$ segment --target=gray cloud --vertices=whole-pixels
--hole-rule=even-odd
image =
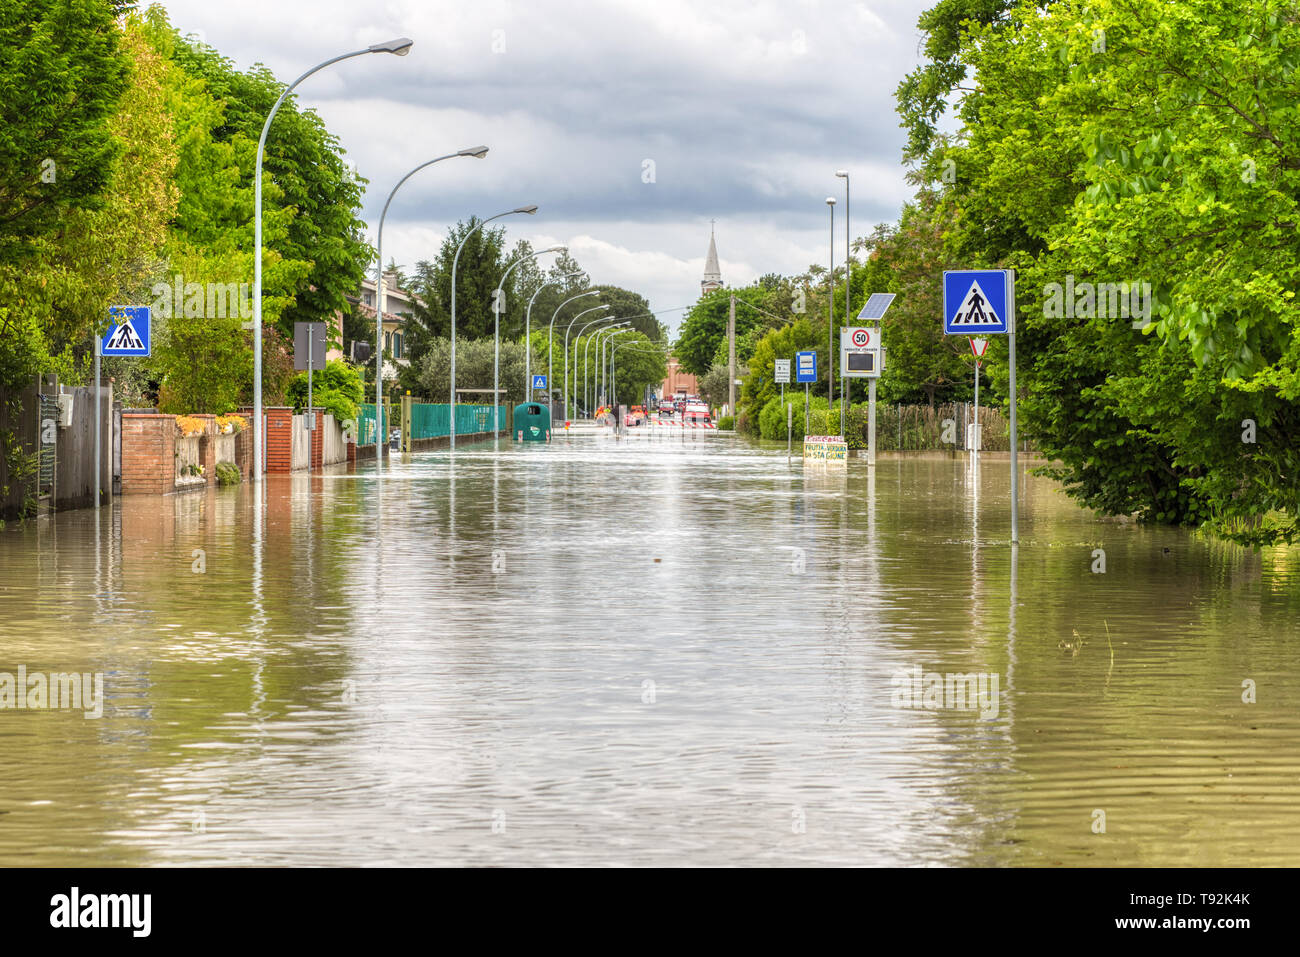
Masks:
[[[741,283],[769,271],[792,273],[827,259],[825,195],[844,195],[834,169],[852,170],[854,235],[864,235],[876,222],[894,219],[908,192],[898,160],[904,139],[894,109],[893,89],[917,60],[916,16],[934,0],[885,3],[661,0],[642,2],[448,3],[388,2],[369,7],[340,0],[230,1],[216,6],[197,0],[167,0],[164,5],[181,32],[194,31],[242,67],[261,60],[287,80],[325,57],[393,35],[409,35],[417,41],[408,58],[364,57],[329,68],[300,87],[302,105],[317,109],[370,182],[363,215],[373,228],[389,189],[408,169],[430,157],[481,142],[493,148],[486,161],[456,159],[422,172],[404,186],[385,223],[385,254],[407,264],[430,256],[448,222],[533,201],[543,208],[537,217],[505,220],[512,235],[572,240],[596,281],[620,282],[648,295],[659,309],[695,298],[711,219],[716,218],[725,279]],[[642,182],[645,160],[653,160],[655,183]]]

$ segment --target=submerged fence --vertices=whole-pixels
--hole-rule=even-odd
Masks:
[[[451,434],[451,405],[445,404],[411,402],[410,407],[410,438],[415,440],[445,437]],[[385,405],[384,424],[382,430],[377,429],[374,403],[360,404],[357,445],[374,445],[377,433],[386,437],[400,423],[401,407]],[[457,436],[492,432],[493,405],[458,404],[454,407]],[[507,427],[507,407],[502,405],[497,407],[498,429],[504,431]]]
[[[375,406],[373,403],[363,403],[359,405],[358,420],[357,446],[376,445],[378,436],[387,436],[390,425],[389,407],[385,405],[382,430],[377,430]]]
[[[877,449],[881,451],[948,451],[968,449],[973,442],[968,427],[974,423],[974,408],[972,403],[949,403],[934,405],[894,405],[879,403],[877,407]],[[980,405],[979,418],[982,429],[981,448],[988,451],[1009,451],[1009,423],[999,408]],[[844,432],[849,448],[867,448],[868,407],[866,403],[854,403],[847,408]],[[840,410],[837,402],[828,413],[825,407],[809,412],[808,435],[840,434]],[[803,417],[802,396],[789,399],[794,408],[793,430],[796,437],[802,437]],[[781,415],[781,421],[764,425],[766,430],[777,429],[767,437],[784,439],[785,421]],[[1022,442],[1026,451],[1032,444]]]
[[[442,437],[450,434],[450,412],[452,407],[446,404],[411,403],[411,436],[412,440]],[[457,404],[455,408],[456,434],[463,435],[493,431],[492,415],[494,406]],[[506,429],[506,406],[497,406],[498,430]]]

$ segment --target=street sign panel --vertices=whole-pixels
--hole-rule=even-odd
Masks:
[[[944,330],[946,334],[1004,334],[1008,332],[1010,275],[1008,270],[959,270],[944,272],[943,280],[944,300]]]
[[[776,384],[787,384],[790,382],[791,360],[787,359],[775,359],[775,373],[774,380]]]
[[[113,324],[103,338],[101,345],[101,354],[105,356],[149,356],[151,352],[151,321],[150,308],[146,306],[112,306],[108,311]]]
[[[812,383],[817,381],[817,364],[815,352],[798,352],[796,356],[796,383]]]
[[[970,340],[973,353],[976,358],[982,358],[986,350],[988,344],[988,340],[984,338],[973,338]]]
[[[879,376],[882,370],[881,349],[883,344],[879,327],[841,327],[840,360],[841,376],[848,377],[874,378]]]
[[[547,388],[547,375],[532,375],[532,388],[535,390],[543,390]]]
[[[296,370],[308,370],[310,361],[310,368],[314,370],[324,370],[326,363],[326,323],[294,322],[294,366]]]

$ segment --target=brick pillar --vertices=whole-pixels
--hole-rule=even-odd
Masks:
[[[314,409],[314,427],[310,436],[310,449],[309,470],[319,470],[323,464],[323,410]]]
[[[122,417],[121,474],[121,491],[122,495],[137,494],[165,494],[175,490],[175,441],[177,429],[174,416],[168,415],[124,413]]]
[[[267,473],[290,473],[292,466],[292,442],[293,412],[291,408],[285,407],[263,408],[267,423],[265,468]]]

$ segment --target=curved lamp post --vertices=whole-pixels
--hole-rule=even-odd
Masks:
[[[526,401],[532,401],[531,356],[530,327],[532,305],[541,291],[549,286],[557,285],[566,280],[584,275],[582,271],[566,274],[557,279],[545,282],[540,285],[530,298],[526,312],[526,323],[525,336],[526,348],[525,361]],[[548,395],[551,390],[550,371],[548,363],[547,387]]]
[[[498,418],[499,408],[498,390],[499,386],[499,319],[502,308],[503,287],[511,271],[517,266],[538,256],[552,252],[567,252],[567,247],[559,244],[518,258],[507,267],[502,276],[495,293],[493,306],[494,318],[493,414],[493,430],[495,439],[499,430]],[[524,394],[526,402],[528,395],[527,389]],[[527,341],[525,347],[527,353]]]
[[[258,143],[255,166],[255,248],[253,297],[254,381],[254,458],[253,482],[261,481],[264,466],[263,457],[263,446],[265,439],[262,426],[262,168],[265,144],[271,123],[283,102],[302,81],[323,68],[345,59],[373,53],[388,53],[404,57],[414,43],[410,38],[401,37],[337,56],[322,62],[305,72],[283,90],[266,119]]]
[[[600,342],[600,337],[613,330],[627,325],[627,320],[612,320],[612,324],[598,327],[592,335],[587,338],[584,348],[582,381],[584,385],[582,389],[584,402],[589,409],[593,406],[588,396],[589,368],[589,351],[592,341]]]
[[[538,207],[534,205],[527,205],[497,214],[482,220],[469,230],[462,239],[454,254],[451,282],[451,328],[450,351],[450,414],[449,449],[454,451],[456,432],[456,365],[456,274],[459,256],[467,239],[489,222],[513,214],[536,214]],[[494,394],[493,401],[498,398]]]
[[[380,435],[383,423],[382,382],[383,360],[383,317],[386,301],[382,252],[382,232],[388,209],[398,189],[415,173],[440,161],[459,156],[482,158],[488,153],[488,146],[478,146],[435,158],[417,166],[400,179],[390,192],[382,211],[377,233],[377,244],[378,262],[376,278],[376,337],[375,341],[376,379],[376,413],[377,445],[376,468],[382,471],[383,446],[387,441],[387,436]]]
[[[584,315],[593,312],[610,309],[610,305],[606,304],[585,310],[575,315],[570,321],[566,331],[564,342],[565,366],[562,397],[563,401],[564,420],[569,420],[570,403],[569,380],[569,352],[568,347],[569,335],[575,322]],[[581,336],[581,331],[588,326],[584,326],[580,329],[579,336]],[[587,325],[592,325],[590,321]]]
[[[576,295],[562,302],[554,312],[548,328],[548,358],[547,365],[548,397],[553,397],[552,358],[555,319],[563,308],[570,303],[586,296],[599,295],[599,290],[591,289]]]
[[[598,316],[582,326],[574,340],[574,347],[573,351],[574,363],[574,371],[571,392],[576,392],[577,378],[577,354],[578,344],[586,330],[601,323],[608,322],[615,319],[615,317],[607,316]],[[566,387],[569,387],[569,380],[566,373]],[[566,361],[568,352],[566,342]],[[602,307],[607,309],[612,307],[608,306]]]
[[[617,335],[628,333],[640,334],[635,328],[624,329],[612,334],[600,343],[600,366],[597,380],[602,397],[610,398],[612,394],[610,387],[611,383],[606,376],[605,356],[608,349],[612,358],[612,344]]]
[[[600,363],[605,340],[604,336],[614,334],[615,330],[621,330],[628,325],[625,319],[610,326],[597,328],[593,335],[588,337],[588,345],[595,343],[597,347],[596,366],[591,370],[590,379],[590,394],[588,398],[588,385],[589,379],[587,353],[584,349],[583,376],[584,400],[590,409],[599,405],[600,396],[599,385],[601,372]]]

